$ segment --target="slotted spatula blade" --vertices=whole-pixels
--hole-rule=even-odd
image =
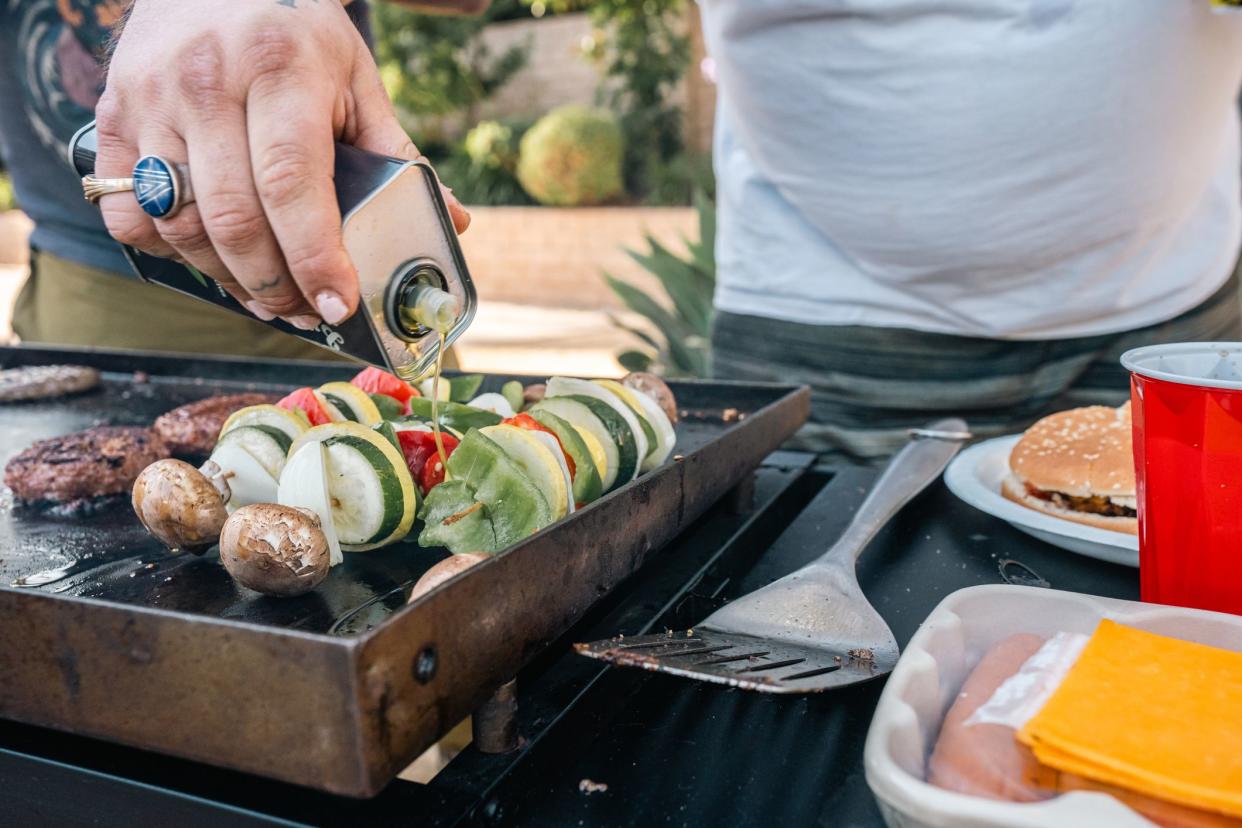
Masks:
[[[636,667],[760,692],[789,694],[820,692],[871,680],[891,672],[900,654],[891,630],[866,599],[858,585],[854,565],[863,548],[899,509],[939,476],[969,434],[962,419],[948,419],[911,432],[913,440],[896,455],[872,489],[840,539],[823,556],[788,576],[727,604],[690,630],[632,637],[623,636],[574,646],[580,654],[621,666]]]
[[[773,641],[769,639],[696,628],[688,631],[610,639],[574,646],[580,654],[622,666],[634,667],[768,693],[811,693],[869,680],[892,671],[896,659],[887,653],[883,659],[870,659],[856,655],[835,655],[825,650]]]

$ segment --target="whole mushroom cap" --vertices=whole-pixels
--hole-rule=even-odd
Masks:
[[[133,486],[131,500],[135,513],[150,533],[174,551],[184,550],[199,553],[215,544],[228,517],[223,498],[215,484],[192,465],[176,459],[163,459],[149,465],[140,473]]]
[[[407,603],[412,603],[422,596],[456,575],[488,559],[491,555],[484,553],[462,553],[452,555],[436,564],[426,571],[423,575],[415,584]]]
[[[678,419],[678,410],[675,396],[665,381],[657,375],[645,372],[631,372],[622,379],[622,384],[645,394],[656,402],[668,417],[671,423],[676,423]]]
[[[328,544],[317,516],[312,511],[274,504],[251,504],[238,509],[226,521],[220,537],[220,560],[233,579],[244,586],[269,595],[294,596],[303,594],[313,589],[326,578],[330,567]]]

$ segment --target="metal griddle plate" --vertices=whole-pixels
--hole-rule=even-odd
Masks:
[[[211,552],[206,557],[171,556],[143,532],[123,498],[81,515],[15,505],[6,489],[0,508],[0,716],[98,737],[354,797],[375,795],[412,759],[486,699],[528,660],[748,473],[806,420],[810,406],[808,389],[774,385],[678,383],[673,386],[688,416],[677,427],[681,457],[452,580],[409,607],[404,603],[412,583],[445,553],[408,544],[350,556],[311,594],[295,599],[273,599],[236,587]],[[148,424],[167,409],[209,395],[249,389],[278,390],[352,376],[354,365],[223,359],[47,348],[0,348],[0,367],[64,362],[92,365],[104,371],[104,387],[78,397],[0,406],[0,464],[38,439],[98,424]],[[726,425],[720,415],[731,406],[744,414]],[[484,389],[496,390],[507,377],[488,377]],[[39,586],[9,587],[20,578]],[[151,377],[135,383],[135,371]]]

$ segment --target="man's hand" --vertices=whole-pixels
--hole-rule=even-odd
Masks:
[[[283,317],[304,330],[314,328],[320,317],[334,325],[352,314],[358,303],[357,274],[343,246],[333,182],[334,139],[385,155],[412,160],[420,154],[397,122],[369,52],[337,0],[136,0],[111,62],[106,88],[96,110],[98,139],[97,176],[128,177],[138,158],[149,154],[189,165],[196,200],[168,219],[150,219],[129,192],[105,196],[99,201],[108,230],[117,240],[154,254],[182,259],[212,277],[260,318]],[[445,192],[458,233],[470,222],[467,212]]]

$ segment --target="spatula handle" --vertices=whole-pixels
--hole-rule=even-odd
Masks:
[[[930,424],[923,429],[912,430],[913,439],[896,454],[874,485],[842,536],[818,562],[844,563],[851,567],[861,552],[874,536],[902,507],[939,477],[969,435],[966,423],[961,418],[946,418]]]

